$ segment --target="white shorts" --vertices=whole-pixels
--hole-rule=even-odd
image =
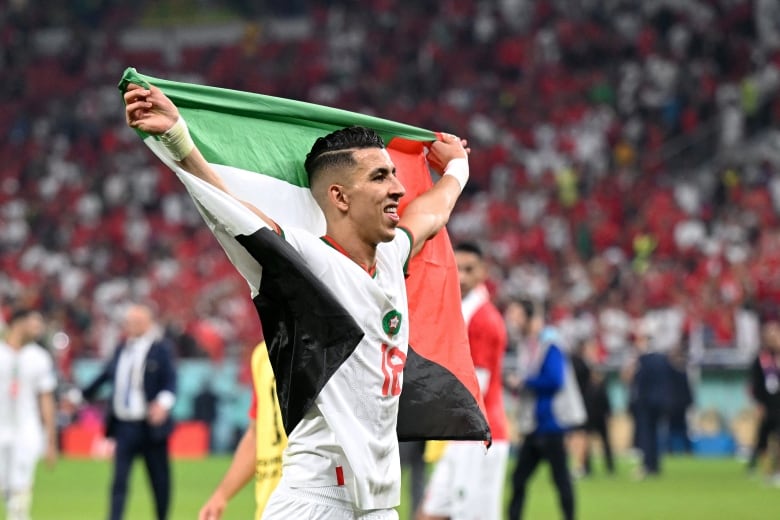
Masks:
[[[32,490],[36,466],[41,454],[39,443],[29,446],[21,446],[19,442],[14,444],[4,444],[0,445],[0,493],[8,491],[19,491]]]
[[[341,486],[334,486],[311,488],[291,488],[281,480],[271,495],[261,518],[265,520],[285,520],[294,519],[327,520],[398,520],[398,515],[396,509],[364,510],[355,510],[345,487]]]
[[[498,520],[503,518],[503,494],[509,450],[509,441],[495,441],[486,454],[484,444],[476,442],[452,442],[447,443],[443,456],[437,463],[430,478],[422,504],[422,510],[426,515],[448,517],[452,520]]]

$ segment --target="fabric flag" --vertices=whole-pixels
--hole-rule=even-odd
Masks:
[[[433,132],[361,114],[291,100],[150,77],[128,67],[118,87],[124,92],[128,83],[157,86],[177,105],[204,157],[222,177],[230,190],[262,210],[281,226],[304,228],[319,236],[325,235],[325,218],[310,193],[303,162],[316,138],[352,124],[372,128],[382,136],[407,192],[401,200],[401,212],[411,199],[433,186],[423,151],[426,144],[437,138]],[[291,432],[335,370],[350,355],[362,337],[362,330],[339,304],[336,297],[310,273],[296,252],[235,199],[177,167],[164,148],[154,137],[139,132],[147,145],[184,183],[200,212],[237,269],[248,282],[262,323],[277,384],[277,393],[286,432]],[[398,439],[491,440],[461,314],[457,271],[447,231],[442,229],[411,262],[407,284],[410,319],[410,342],[398,415]]]

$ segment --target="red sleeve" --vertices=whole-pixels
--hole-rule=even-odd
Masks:
[[[248,417],[252,420],[257,420],[257,405],[258,407],[257,393],[253,377],[252,384],[252,399],[250,407],[248,411]]]
[[[470,321],[468,328],[468,335],[474,367],[487,369],[493,372],[499,365],[506,346],[506,333],[500,314],[491,306],[485,305],[476,312]]]

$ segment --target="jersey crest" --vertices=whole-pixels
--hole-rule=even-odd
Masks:
[[[394,309],[385,314],[382,320],[382,324],[384,332],[390,337],[392,337],[397,334],[400,329],[402,321],[402,317],[401,313]]]

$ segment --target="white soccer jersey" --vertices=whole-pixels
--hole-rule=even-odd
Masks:
[[[39,394],[52,391],[56,388],[56,378],[51,357],[41,346],[31,343],[24,346],[18,351],[13,349],[6,343],[0,340],[0,445],[8,446],[13,445],[37,446],[39,450],[43,449],[44,439],[39,402]]]
[[[394,240],[378,245],[376,271],[371,275],[331,244],[305,231],[285,228],[283,233],[286,240],[302,255],[313,274],[326,284],[366,334],[352,355],[341,365],[322,390],[312,407],[290,434],[283,460],[283,479],[288,487],[324,487],[344,484],[359,510],[392,508],[400,503],[400,465],[396,428],[403,369],[408,348],[408,307],[404,276],[404,268],[410,256],[412,238],[400,228]]]

